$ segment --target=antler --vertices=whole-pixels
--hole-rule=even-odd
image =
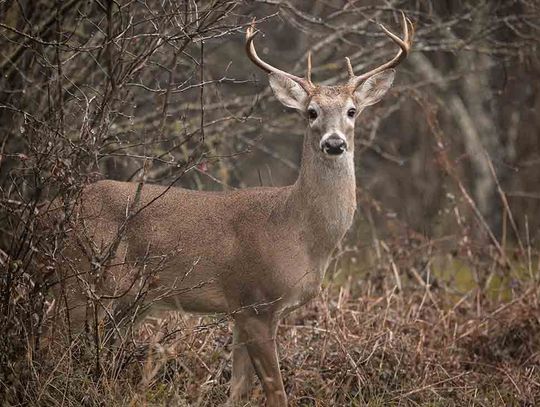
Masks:
[[[401,11],[402,16],[403,32],[403,40],[391,32],[383,25],[379,24],[381,28],[400,48],[397,54],[389,61],[370,71],[359,76],[354,75],[353,69],[349,58],[346,57],[348,71],[350,76],[349,85],[354,88],[355,88],[368,78],[380,72],[397,66],[409,55],[412,45],[412,40],[414,33],[414,26],[410,19]]]
[[[308,93],[312,93],[315,87],[311,81],[311,53],[308,54],[308,66],[306,78],[298,77],[276,68],[262,60],[257,54],[253,41],[255,37],[259,32],[255,30],[255,20],[253,20],[252,24],[246,31],[246,51],[248,56],[254,64],[269,74],[274,73],[283,75],[297,83]]]

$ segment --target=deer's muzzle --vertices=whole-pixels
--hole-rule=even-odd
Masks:
[[[332,134],[327,137],[323,137],[320,145],[321,149],[324,153],[329,155],[336,156],[343,154],[347,149],[347,144],[346,140],[337,134]]]

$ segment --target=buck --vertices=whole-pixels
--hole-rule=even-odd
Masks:
[[[309,56],[306,78],[298,77],[271,66],[257,55],[254,44],[257,33],[253,24],[246,32],[246,50],[251,61],[269,75],[270,86],[281,103],[300,112],[306,124],[300,170],[296,182],[291,186],[251,188],[224,192],[205,192],[160,186],[105,180],[86,186],[76,211],[77,232],[93,244],[83,249],[80,243],[70,259],[78,270],[103,270],[103,258],[94,254],[108,247],[113,255],[93,286],[80,273],[69,287],[71,324],[75,325],[85,319],[88,294],[103,301],[114,301],[118,309],[129,307],[137,296],[138,281],[145,275],[146,262],[150,259],[160,266],[151,283],[147,298],[152,306],[205,314],[226,313],[234,320],[232,374],[230,398],[233,402],[248,396],[255,374],[259,377],[269,406],[286,406],[287,402],[276,349],[276,335],[279,320],[286,314],[317,296],[332,253],[351,225],[356,208],[354,157],[354,136],[355,120],[365,107],[376,104],[392,85],[396,66],[406,58],[411,49],[413,30],[412,22],[402,14],[403,40],[381,25],[382,30],[399,46],[399,51],[391,60],[359,76],[354,74],[350,60],[346,58],[349,80],[340,86],[315,85],[311,80],[311,60]],[[131,217],[130,206],[137,202],[139,210]],[[98,294],[100,289],[108,295]]]

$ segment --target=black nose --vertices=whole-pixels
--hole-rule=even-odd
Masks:
[[[326,154],[331,155],[340,155],[346,151],[347,145],[346,141],[337,135],[332,135],[321,143],[321,148]]]

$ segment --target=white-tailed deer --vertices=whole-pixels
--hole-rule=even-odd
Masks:
[[[318,295],[332,253],[352,223],[355,207],[354,132],[355,120],[365,107],[377,103],[392,85],[395,67],[409,54],[412,42],[412,23],[403,15],[403,40],[381,25],[381,29],[401,48],[393,59],[362,75],[356,76],[348,58],[347,66],[350,79],[342,86],[325,86],[312,84],[310,57],[306,78],[300,78],[280,70],[261,60],[255,50],[253,40],[257,33],[252,25],[247,31],[246,47],[249,58],[267,73],[275,95],[284,105],[299,110],[307,123],[298,181],[287,187],[255,188],[225,192],[205,192],[105,180],[86,186],[76,211],[75,230],[93,244],[85,248],[83,244],[73,245],[70,261],[81,274],[99,273],[95,285],[88,285],[86,277],[79,275],[66,284],[72,325],[84,319],[88,295],[101,301],[117,302],[119,310],[134,301],[149,261],[160,270],[153,275],[147,297],[148,302],[156,306],[199,313],[227,313],[234,321],[234,337],[231,400],[247,396],[256,372],[261,381],[269,406],[283,406],[287,404],[276,348],[277,323],[284,315]],[[106,248],[112,256],[97,256]]]

